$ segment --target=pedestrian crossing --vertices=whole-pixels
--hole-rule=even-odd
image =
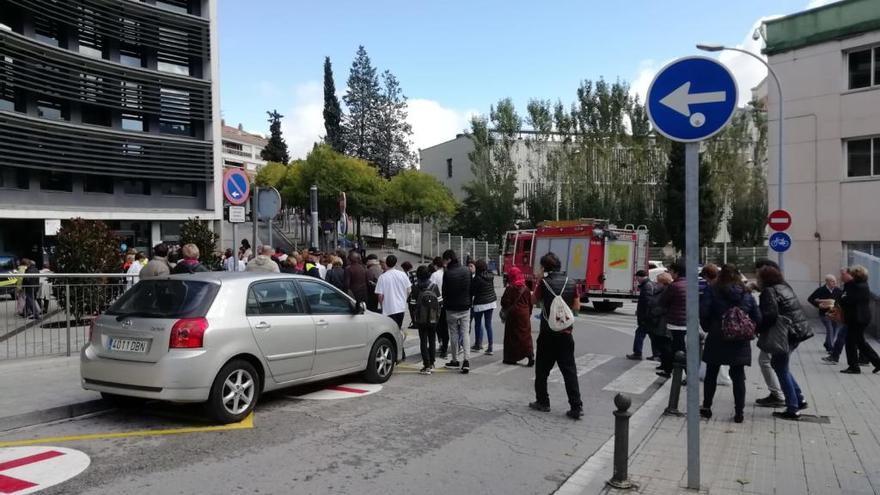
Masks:
[[[607,329],[628,335],[634,335],[636,326],[635,309],[635,304],[629,303],[624,303],[624,307],[619,309],[615,312],[611,313],[582,312],[579,318],[592,325],[600,326]]]
[[[650,360],[640,361],[634,366],[616,378],[610,383],[603,388],[603,390],[624,393],[634,395],[639,395],[643,393],[657,380],[656,371],[657,362]]]
[[[610,355],[596,354],[590,353],[580,356],[575,359],[577,370],[577,376],[580,377],[586,374],[605,363],[610,361],[615,357]],[[553,367],[548,378],[548,383],[559,383],[563,381],[558,367]]]

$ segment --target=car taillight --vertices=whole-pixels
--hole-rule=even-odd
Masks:
[[[169,348],[199,348],[203,347],[203,341],[204,333],[208,327],[208,321],[204,318],[187,318],[176,321],[171,330]]]

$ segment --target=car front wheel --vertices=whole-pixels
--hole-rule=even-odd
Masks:
[[[251,364],[244,360],[237,359],[229,362],[220,371],[214,381],[207,406],[209,414],[221,423],[232,423],[241,421],[252,411],[256,404],[259,396],[259,375]]]
[[[386,337],[382,337],[377,340],[372,347],[364,375],[366,380],[371,383],[384,383],[389,379],[393,371],[395,364],[395,350],[391,341]]]

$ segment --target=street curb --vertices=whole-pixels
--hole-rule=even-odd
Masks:
[[[111,409],[112,407],[109,403],[101,399],[97,399],[88,401],[15,415],[0,418],[0,432],[3,432],[19,428],[41,424],[70,418]]]
[[[576,471],[555,491],[554,495],[591,495],[607,492],[606,480],[610,479],[613,473],[613,455],[615,439],[613,435],[596,451],[592,454],[580,468]],[[672,380],[670,379],[661,385],[649,400],[642,404],[630,419],[630,446],[629,459],[639,450],[663,417],[663,412],[667,406]]]

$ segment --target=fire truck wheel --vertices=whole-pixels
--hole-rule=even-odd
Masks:
[[[621,304],[616,302],[602,301],[594,301],[593,304],[595,311],[603,313],[614,312]]]

